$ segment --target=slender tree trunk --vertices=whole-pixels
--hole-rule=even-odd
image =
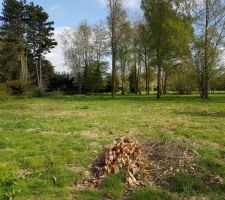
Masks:
[[[40,85],[40,81],[39,72],[38,66],[38,62],[37,59],[35,63],[36,69],[37,81],[38,87]]]
[[[149,81],[149,70],[147,58],[147,51],[145,48],[144,52],[145,50],[144,54],[144,58],[146,73],[146,95],[149,95],[150,94]]]
[[[43,68],[42,63],[42,57],[40,54],[39,59],[39,87],[42,87],[43,85],[43,77],[42,66]]]
[[[122,88],[123,88],[122,94],[125,95],[126,91],[126,87],[125,89],[126,85],[126,60],[124,60],[123,67],[122,81],[122,86],[123,84]]]
[[[138,67],[137,80],[137,91],[139,94],[139,95],[143,94],[141,92],[140,85],[141,80],[140,82],[141,68],[141,64],[139,63]]]
[[[24,82],[25,80],[25,64],[24,53],[22,50],[20,53],[20,58],[21,72],[21,78]]]
[[[203,85],[202,98],[204,99],[208,99],[208,75],[209,71],[208,66],[208,33],[209,17],[209,0],[206,0],[206,11],[205,15],[206,13],[205,20],[205,40],[204,49],[205,47],[204,52],[204,62],[203,79]]]
[[[112,53],[112,98],[114,98],[116,94],[116,55],[115,51],[117,50],[114,49],[114,45],[113,44]]]
[[[25,81],[27,85],[28,82],[28,50],[27,48],[25,55]]]
[[[78,75],[78,93],[81,94],[82,92],[82,85],[81,72],[79,72]]]
[[[164,77],[163,84],[162,89],[163,87],[162,91],[163,89],[163,95],[166,95],[167,93],[167,87],[168,77],[168,73],[167,75],[166,71],[164,71]]]
[[[157,99],[160,99],[161,97],[161,66],[162,65],[158,64],[158,68],[157,81]]]
[[[134,77],[135,75],[134,79],[135,77],[134,83],[135,81],[135,94],[138,95],[138,85],[139,83],[137,75],[137,63],[136,52],[135,54],[134,57],[135,55],[134,62],[135,62],[134,65]]]
[[[158,70],[157,77],[157,99],[160,99],[161,97],[161,90],[162,92],[161,83],[161,79],[162,69],[161,62],[162,64],[161,59],[159,53],[159,49],[158,48],[156,54],[157,52],[157,58],[156,56],[157,60],[157,66]]]

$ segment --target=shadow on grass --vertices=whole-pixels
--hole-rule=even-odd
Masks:
[[[196,117],[211,117],[224,118],[225,116],[225,111],[214,112],[200,111],[176,111],[178,110],[174,111],[175,114],[180,115],[186,115]]]
[[[200,96],[194,95],[186,95],[182,96],[176,95],[167,95],[158,100],[156,99],[155,95],[151,95],[147,96],[143,95],[138,96],[132,95],[125,95],[127,96],[117,95],[113,100],[110,94],[99,94],[101,95],[91,96],[82,95],[64,96],[53,96],[45,97],[49,99],[68,101],[85,101],[89,102],[101,100],[99,101],[132,101],[151,102],[164,102],[183,103],[187,102],[196,103],[225,103],[225,94],[219,94],[213,95],[208,99],[210,100],[203,100],[198,97]]]

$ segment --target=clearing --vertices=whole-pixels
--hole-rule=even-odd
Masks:
[[[215,94],[207,101],[200,100],[197,96],[180,96],[170,95],[158,100],[151,96],[120,96],[113,100],[108,96],[59,96],[29,99],[13,99],[0,102],[0,199],[38,199],[44,200],[65,199],[83,200],[120,199],[138,200],[143,199],[163,200],[170,199],[190,199],[221,200],[225,198],[225,94]],[[183,141],[194,153],[199,154],[197,164],[204,172],[193,176],[182,172],[167,177],[168,184],[163,187],[150,186],[145,188],[137,188],[131,193],[127,193],[123,175],[119,174],[106,178],[101,189],[97,190],[86,188],[80,190],[76,187],[76,183],[84,179],[93,161],[108,145],[112,144],[113,140],[122,136],[127,136],[131,138],[135,138],[139,141],[154,140],[169,144],[172,140]],[[215,174],[214,181],[206,181],[206,174]],[[171,150],[163,146],[165,152]]]

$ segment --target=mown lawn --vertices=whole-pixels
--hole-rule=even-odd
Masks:
[[[100,200],[107,196],[117,199],[123,199],[125,188],[121,175],[112,176],[105,180],[103,188],[99,190],[86,189],[79,191],[74,187],[74,183],[84,178],[86,172],[92,161],[102,150],[106,146],[112,143],[115,138],[125,135],[139,140],[152,139],[168,140],[175,139],[184,139],[202,156],[198,163],[211,173],[214,172],[225,180],[225,94],[212,95],[209,101],[200,100],[197,96],[168,96],[156,101],[154,97],[135,96],[118,97],[113,100],[108,96],[95,96],[91,97],[81,96],[62,96],[28,99],[13,99],[5,101],[0,101],[0,199],[38,199],[45,200],[51,199]],[[179,177],[171,177],[171,187],[167,190],[150,186],[146,188],[139,188],[127,199],[134,200],[151,200],[182,199],[194,196],[198,199],[205,199],[220,200],[225,199],[225,184],[206,186],[202,185],[200,178],[183,175]]]

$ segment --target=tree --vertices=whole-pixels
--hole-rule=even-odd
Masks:
[[[88,93],[98,92],[102,88],[100,87],[102,80],[102,74],[105,69],[106,63],[104,60],[108,52],[108,32],[103,23],[101,21],[92,27],[86,22],[82,22],[79,27],[67,30],[65,32],[61,37],[63,44],[63,51],[65,60],[67,64],[71,69],[77,83],[79,89],[79,93],[83,92]],[[98,83],[97,85],[96,80]]]
[[[5,43],[1,43],[0,56],[0,83],[4,83],[4,82],[12,80],[16,80],[20,79],[20,73],[21,73],[19,60],[18,59],[18,53],[17,49],[15,45],[11,43],[7,43],[3,42]]]
[[[125,22],[126,24],[126,13],[123,7],[123,0],[107,0],[108,10],[109,13],[107,19],[108,19],[108,23],[110,34],[111,40],[111,44],[112,64],[112,96],[114,99],[116,92],[116,82],[117,72],[116,63],[118,56],[118,48],[119,42],[121,38],[121,32],[123,32],[123,26]]]
[[[109,32],[106,27],[104,22],[103,21],[99,21],[94,25],[92,29],[93,35],[93,46],[94,60],[97,60],[95,61],[100,62],[104,57],[109,55]]]
[[[141,6],[144,12],[145,19],[146,19],[149,31],[149,40],[151,44],[152,55],[152,64],[157,67],[157,98],[160,98],[162,93],[162,87],[161,83],[162,73],[163,66],[168,62],[172,63],[178,60],[178,56],[181,51],[184,52],[185,49],[188,49],[189,45],[191,32],[189,28],[190,27],[186,20],[186,16],[182,13],[181,14],[179,7],[182,1],[170,0],[172,1],[166,0],[142,0],[142,4]]]
[[[151,47],[151,41],[149,35],[151,34],[145,20],[139,20],[137,24],[138,37],[136,41],[136,47],[138,54],[139,66],[142,62],[143,63],[145,68],[145,81],[146,95],[149,95],[150,93],[150,81],[151,71],[150,67],[151,63],[151,52],[152,54]]]
[[[182,59],[180,63],[178,63],[176,67],[170,68],[168,79],[168,84],[169,88],[173,91],[176,91],[179,95],[190,94],[197,90],[197,81],[196,77],[195,68],[192,62],[191,57],[187,57],[183,59]]]
[[[225,2],[222,0],[205,0],[198,3],[198,1],[195,9],[196,11],[194,14],[195,21],[194,25],[195,31],[195,38],[193,52],[193,56],[197,72],[199,87],[201,98],[208,99],[209,83],[210,83],[211,73],[213,72],[213,68],[217,67],[220,63],[219,58],[224,50],[225,34]]]
[[[129,65],[131,64],[132,46],[132,30],[131,26],[129,22],[125,22],[127,23],[124,23],[122,29],[124,30],[121,32],[121,36],[120,41],[118,45],[118,60],[122,86],[122,95],[125,95],[126,91],[126,84],[127,76],[129,69]]]
[[[57,42],[51,37],[54,35],[53,30],[54,32],[53,24],[54,26],[54,22],[50,21],[48,21],[49,17],[47,13],[45,12],[41,6],[32,4],[26,5],[27,19],[26,21],[27,25],[27,34],[26,32],[27,43],[32,56],[36,63],[36,71],[39,88],[43,86],[43,63],[44,55],[57,45]]]
[[[4,80],[18,78],[15,74],[11,74],[19,71],[19,76],[22,80],[27,81],[28,75],[26,60],[25,55],[25,46],[26,46],[24,37],[25,35],[25,24],[24,22],[25,18],[24,1],[10,0],[4,0],[3,3],[2,15],[0,18],[1,23],[2,21],[0,36],[4,44],[1,54],[4,61],[1,67],[6,71],[7,77],[3,78]],[[18,61],[20,61],[20,70],[18,70]],[[4,59],[4,58],[8,57],[8,59]]]

